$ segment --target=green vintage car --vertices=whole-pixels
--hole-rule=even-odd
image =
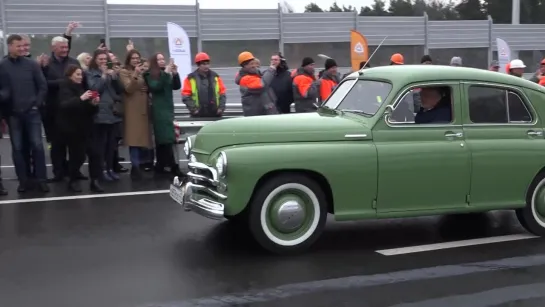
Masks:
[[[304,250],[317,240],[324,228],[327,214],[331,214],[339,221],[409,217],[478,212],[501,209],[514,209],[521,224],[529,231],[538,235],[545,235],[545,88],[529,81],[500,73],[468,68],[426,65],[407,65],[379,67],[353,73],[341,82],[324,104],[314,113],[293,114],[226,119],[205,126],[187,141],[184,149],[190,161],[188,179],[181,181],[176,177],[171,187],[171,197],[186,209],[212,219],[224,219],[247,226],[252,235],[264,248],[277,253],[292,253]]]

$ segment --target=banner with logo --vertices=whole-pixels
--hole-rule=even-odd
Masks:
[[[169,49],[170,57],[174,59],[175,63],[178,67],[178,73],[182,79],[188,74],[192,72],[191,50],[190,45],[190,41],[188,36],[185,30],[180,26],[176,24],[171,22],[167,22],[167,29],[169,45]],[[165,59],[167,62],[168,64],[168,59]]]
[[[359,66],[361,61],[367,61],[369,56],[368,51],[368,43],[366,38],[359,32],[355,30],[351,30],[350,36],[351,56],[351,62],[352,70],[355,71],[359,70]]]
[[[506,66],[511,60],[511,51],[509,45],[503,39],[497,38],[496,40],[497,44],[498,60],[500,67],[500,72],[506,73]]]

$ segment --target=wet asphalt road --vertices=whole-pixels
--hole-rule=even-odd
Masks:
[[[271,256],[260,250],[245,232],[230,226],[227,222],[212,221],[184,211],[164,194],[158,194],[16,203],[8,202],[19,197],[15,192],[17,181],[5,180],[11,194],[0,200],[0,306],[19,307],[116,307],[247,306],[263,307],[292,306],[307,307],[343,306],[398,307],[545,306],[545,240],[533,239],[394,256],[380,255],[376,250],[441,242],[524,233],[511,211],[460,216],[339,223],[330,220],[323,236],[312,249],[303,255],[292,257]],[[168,188],[168,179],[153,178],[134,186],[126,174],[121,181],[107,186],[108,193],[163,190]],[[63,185],[58,183],[47,197],[68,196]],[[14,177],[12,168],[3,167],[4,178]],[[0,141],[1,153],[6,148],[5,141]],[[4,154],[2,165],[11,164]],[[25,198],[40,197],[35,192]]]

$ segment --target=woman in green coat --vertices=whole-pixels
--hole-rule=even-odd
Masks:
[[[177,66],[172,62],[167,64],[162,53],[157,53],[149,59],[149,70],[144,75],[151,96],[152,114],[152,122],[153,122],[157,161],[155,167],[156,172],[165,173],[165,167],[170,167],[172,173],[176,175],[181,175],[177,160],[174,156],[175,137],[174,124],[174,110],[173,91],[181,89],[181,81],[177,70]]]

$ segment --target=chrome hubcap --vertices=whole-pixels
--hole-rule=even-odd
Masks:
[[[304,222],[305,218],[305,213],[304,206],[298,202],[294,200],[289,200],[284,202],[279,205],[276,211],[276,217],[277,225],[275,225],[277,229],[282,232],[287,232],[295,230],[302,226]]]

